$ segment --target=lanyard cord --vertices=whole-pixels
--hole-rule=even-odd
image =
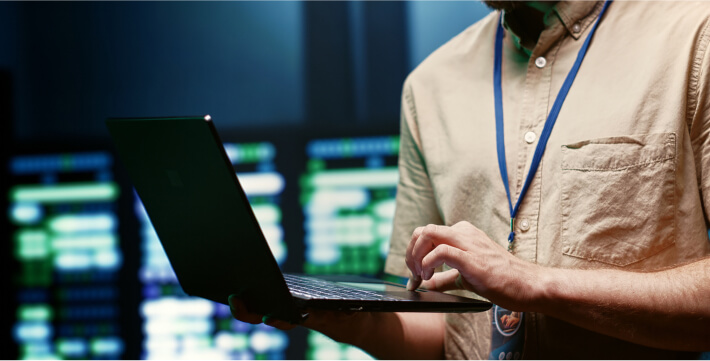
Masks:
[[[494,66],[494,88],[497,146],[498,163],[502,179],[504,183],[510,211],[510,233],[508,237],[509,246],[508,250],[512,252],[512,246],[515,236],[514,221],[522,201],[532,180],[536,173],[545,150],[546,145],[559,113],[584,58],[592,38],[601,19],[612,0],[606,0],[596,22],[595,22],[578,53],[576,60],[565,80],[557,96],[546,121],[535,150],[529,171],[514,207],[511,200],[505,152],[502,89],[502,49],[504,32],[502,24],[502,14],[496,32]]]

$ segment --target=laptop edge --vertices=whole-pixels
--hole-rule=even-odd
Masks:
[[[303,308],[317,308],[339,310],[377,311],[448,312],[480,312],[491,308],[491,303],[435,292],[409,292],[400,285],[378,281],[381,289],[409,301],[305,299],[292,296],[258,223],[210,117],[194,117],[152,118],[107,118],[106,123],[119,155],[144,205],[182,287],[186,293],[226,304],[230,294],[239,294],[246,302],[251,311],[294,322],[301,320]],[[348,282],[348,276],[339,278]]]

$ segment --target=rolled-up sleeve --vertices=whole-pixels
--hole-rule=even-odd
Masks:
[[[413,93],[408,81],[405,81],[402,96],[400,143],[398,167],[399,167],[399,180],[397,188],[395,217],[390,243],[390,249],[385,266],[385,272],[391,274],[407,278],[410,274],[404,261],[405,252],[413,231],[417,227],[431,223],[438,224],[443,224],[435,199],[422,150],[422,145]]]
[[[689,115],[691,123],[690,130],[697,174],[706,225],[710,228],[710,19],[707,20],[696,47],[696,52],[691,69],[691,75],[689,83]]]

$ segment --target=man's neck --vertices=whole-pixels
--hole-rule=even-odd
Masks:
[[[520,38],[520,44],[528,50],[533,50],[541,33],[546,28],[545,20],[545,16],[555,5],[557,1],[532,1],[526,3],[527,6],[520,7],[510,11],[506,11],[505,18],[506,24],[513,33]]]

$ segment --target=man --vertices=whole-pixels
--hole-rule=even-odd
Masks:
[[[489,5],[506,11],[492,13],[434,52],[406,79],[403,92],[400,174],[394,230],[386,272],[410,277],[410,288],[425,280],[425,287],[471,295],[470,290],[499,305],[494,312],[474,314],[364,314],[314,313],[304,324],[340,341],[351,343],[381,358],[685,358],[710,349],[710,249],[708,238],[710,195],[710,7],[707,3],[656,3],[614,2],[605,9],[603,2],[514,3],[490,1]],[[559,93],[595,24],[596,28],[587,49],[551,132],[543,131]],[[501,93],[494,91],[495,45],[500,20],[504,28],[499,71]],[[233,298],[233,315],[248,322],[261,322],[260,317],[246,313],[241,303]],[[539,167],[531,172],[538,143],[549,135]],[[266,323],[283,328],[292,327],[274,320]],[[507,198],[503,178],[509,179]],[[448,270],[434,274],[444,264]]]

